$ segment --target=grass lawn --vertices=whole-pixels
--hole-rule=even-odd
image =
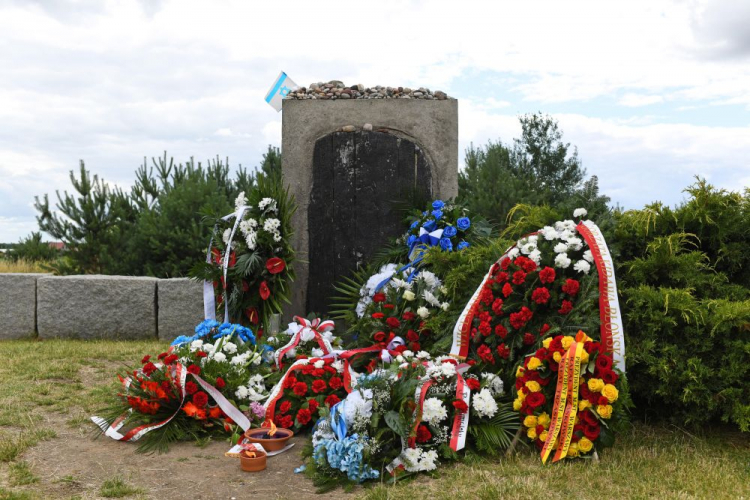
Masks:
[[[92,441],[93,424],[88,420],[118,388],[113,375],[117,367],[138,362],[144,353],[158,353],[165,344],[157,342],[67,341],[0,341],[0,499],[75,498],[184,498],[180,490],[158,490],[158,483],[145,477],[96,470],[97,461],[79,461],[71,470],[58,468],[52,471],[43,459],[45,448],[67,441],[68,449],[93,450],[102,440]],[[619,437],[616,446],[602,454],[600,462],[580,461],[544,467],[531,449],[523,449],[513,458],[473,460],[440,468],[433,477],[425,476],[393,486],[382,485],[356,490],[350,497],[370,500],[389,499],[535,498],[553,493],[576,498],[750,498],[750,436],[724,430],[687,431],[674,427],[637,424],[627,433]],[[183,473],[188,481],[223,463],[219,459],[223,444],[218,444],[213,448],[190,448],[191,455],[176,456],[176,451],[152,460],[153,464],[170,462],[155,475]],[[137,464],[139,457],[125,444],[106,443],[120,459]],[[193,498],[224,498],[207,482],[190,489]],[[227,480],[251,493],[248,476],[232,468]],[[66,452],[73,456],[60,456],[59,460],[78,461],[78,452]],[[308,498],[312,488],[309,484],[298,498]],[[338,491],[324,498],[342,498],[348,496]],[[305,479],[295,476],[288,478],[304,485]],[[291,498],[272,494],[267,498]]]

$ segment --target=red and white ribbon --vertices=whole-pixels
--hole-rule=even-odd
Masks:
[[[312,333],[314,338],[325,355],[330,354],[333,350],[331,344],[322,334],[333,330],[334,326],[334,322],[330,320],[322,321],[318,318],[311,321],[295,315],[295,319],[301,327],[297,332],[293,333],[290,341],[284,346],[274,352],[274,358],[277,368],[282,369],[284,356],[301,342],[303,335]]]

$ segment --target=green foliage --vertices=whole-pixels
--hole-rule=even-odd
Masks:
[[[59,256],[59,252],[56,248],[52,247],[46,242],[42,241],[42,234],[39,232],[33,232],[26,238],[22,238],[13,248],[8,257],[15,262],[21,259],[32,262],[41,262],[54,260]]]

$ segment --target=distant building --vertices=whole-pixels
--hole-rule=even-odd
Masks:
[[[49,247],[55,249],[59,251],[61,251],[65,250],[65,244],[62,242],[48,242]]]

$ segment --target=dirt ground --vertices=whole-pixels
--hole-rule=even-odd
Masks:
[[[24,459],[30,463],[41,480],[30,489],[42,494],[44,498],[101,498],[99,491],[103,482],[118,476],[131,486],[144,491],[135,498],[176,499],[243,499],[253,497],[273,499],[296,499],[316,497],[314,485],[302,474],[295,474],[294,469],[302,464],[300,453],[306,438],[297,436],[291,441],[297,444],[291,450],[268,459],[268,469],[257,474],[240,471],[239,459],[224,457],[230,445],[223,441],[214,441],[203,447],[187,442],[173,445],[167,454],[142,455],[135,452],[136,445],[117,442],[103,436],[93,440],[92,435],[65,425],[64,419],[60,418],[56,437],[24,452]],[[334,499],[354,497],[340,490],[327,493],[318,498]],[[49,419],[51,424],[57,419],[53,416]]]

